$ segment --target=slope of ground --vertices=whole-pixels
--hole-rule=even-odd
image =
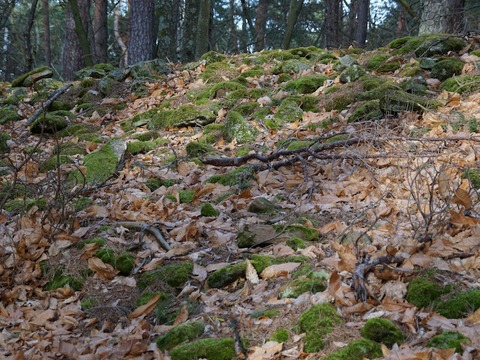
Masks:
[[[125,70],[102,65],[79,72],[79,80],[69,85],[51,79],[47,68],[2,85],[3,98],[0,113],[1,224],[0,229],[0,355],[6,359],[168,359],[297,358],[318,359],[442,359],[478,357],[480,302],[478,278],[480,241],[479,208],[480,168],[478,164],[480,106],[480,54],[473,40],[445,35],[399,39],[371,53],[354,48],[328,51],[312,47],[228,56],[211,52],[194,64],[178,65],[149,62]]]

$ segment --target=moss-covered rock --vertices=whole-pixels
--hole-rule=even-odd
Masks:
[[[94,125],[81,123],[74,123],[76,124],[71,124],[62,130],[57,132],[56,135],[60,137],[72,136],[76,136],[81,140],[85,140],[89,141],[98,142],[99,138],[96,134],[100,129],[99,127]]]
[[[231,141],[235,138],[239,143],[243,143],[251,141],[255,139],[258,133],[257,129],[248,123],[248,121],[239,113],[235,111],[230,111],[226,117],[225,124],[223,130],[223,136],[227,141]]]
[[[85,179],[88,184],[96,183],[101,184],[114,175],[117,169],[118,163],[122,157],[124,152],[126,149],[126,145],[124,141],[119,139],[113,139],[96,151],[85,156],[83,162],[86,169]],[[80,176],[77,176],[77,180],[82,181],[84,177]]]
[[[53,71],[46,66],[42,66],[34,69],[24,74],[23,74],[16,78],[11,83],[12,87],[18,87],[22,86],[27,87],[31,86],[38,81],[45,78],[49,78],[53,76]]]
[[[319,272],[314,272],[310,273],[309,277],[303,277],[295,279],[291,281],[280,289],[279,298],[296,298],[306,292],[316,293],[325,290],[328,284],[329,274],[324,271]]]
[[[265,198],[261,197],[258,197],[253,200],[250,203],[248,207],[248,211],[256,213],[271,214],[275,213],[281,208],[275,204],[271,201]]]
[[[418,307],[421,308],[429,306],[443,294],[442,286],[436,282],[426,277],[419,276],[410,281],[408,285],[406,296],[406,300]]]
[[[207,279],[208,286],[212,288],[222,288],[245,276],[246,268],[247,264],[243,261],[236,264],[229,265],[223,268],[217,270],[210,274]]]
[[[380,100],[376,99],[374,100],[366,101],[355,108],[351,114],[348,118],[347,122],[353,122],[369,120],[374,120],[379,118],[383,115],[383,111],[380,108]]]
[[[304,240],[298,237],[292,237],[286,241],[286,244],[294,250],[302,249],[306,248],[306,245]]]
[[[341,83],[348,83],[353,82],[359,79],[366,74],[365,70],[360,66],[356,64],[346,68],[340,73],[340,77],[339,78]]]
[[[441,81],[443,81],[455,75],[461,74],[464,65],[463,61],[453,58],[442,60],[438,62],[432,67],[431,72],[431,77],[435,78]]]
[[[209,217],[216,217],[218,216],[220,212],[211,204],[210,203],[206,203],[202,205],[200,212],[202,216]]]
[[[480,290],[472,289],[473,290],[468,290],[452,297],[446,301],[440,302],[435,306],[435,310],[440,314],[450,319],[462,318],[475,311],[480,307]]]
[[[162,186],[169,187],[173,186],[176,182],[174,180],[170,179],[150,178],[146,180],[146,186],[152,191],[156,190]]]
[[[10,150],[8,144],[8,140],[12,139],[11,138],[11,137],[8,133],[1,131],[0,132],[0,153],[6,153]]]
[[[126,276],[130,274],[134,268],[135,266],[135,256],[129,253],[125,252],[119,254],[115,259],[114,265],[113,265],[115,269],[119,271],[120,274]]]
[[[432,347],[440,349],[447,349],[454,348],[457,353],[462,353],[462,344],[470,343],[470,339],[458,332],[450,330],[443,332],[440,334],[433,337],[427,344],[428,347]]]
[[[326,347],[325,336],[333,331],[336,325],[342,323],[342,319],[332,304],[326,303],[321,303],[313,306],[302,314],[299,318],[298,323],[298,329],[301,333],[305,333],[303,350],[308,353],[317,352]]]
[[[224,338],[222,339],[203,339],[180,345],[172,349],[170,353],[172,360],[188,360],[204,358],[208,360],[229,360],[236,357],[235,344],[233,338]]]
[[[213,151],[215,149],[211,146],[200,142],[192,141],[187,144],[186,147],[187,156],[191,158],[194,157],[198,157],[204,155]]]
[[[375,342],[384,344],[390,348],[395,344],[401,345],[405,341],[406,337],[404,333],[391,321],[387,319],[379,318],[372,318],[367,321],[361,330],[361,335],[366,338]]]
[[[297,74],[308,69],[312,67],[312,63],[307,60],[303,58],[299,59],[290,59],[282,62],[278,64],[272,69],[272,73],[275,74],[287,73],[288,74]]]
[[[452,51],[454,52],[462,50],[467,44],[463,39],[445,34],[429,34],[416,37],[410,36],[396,39],[389,44],[388,46],[394,50],[394,54],[402,54],[413,53],[418,57],[429,57],[437,55],[445,55]]]
[[[316,90],[321,86],[322,86],[327,79],[327,77],[323,75],[306,75],[290,81],[285,85],[285,89],[295,94],[308,94],[312,93]]]
[[[245,86],[237,82],[233,81],[227,81],[225,82],[221,82],[217,83],[210,88],[209,90],[209,94],[210,98],[220,98],[225,97],[230,93],[237,90],[241,90],[240,94],[244,95],[246,92]],[[234,100],[237,100],[241,96],[237,96]]]
[[[373,341],[366,339],[360,339],[352,342],[345,347],[330,354],[324,357],[323,360],[361,360],[366,358],[370,359],[374,359],[382,357],[383,355],[381,348],[379,344]]]
[[[47,113],[46,115],[40,117],[33,122],[30,128],[30,131],[35,134],[40,134],[44,133],[53,134],[65,128],[69,125],[69,121],[63,116],[57,115],[51,113]]]
[[[176,326],[170,330],[165,334],[156,339],[155,342],[160,350],[169,350],[178,345],[185,342],[194,340],[199,337],[204,333],[205,328],[205,324],[199,321],[192,321],[194,322],[189,322]]]
[[[136,115],[132,120],[128,122],[129,126],[135,127],[147,124],[150,129],[163,129],[169,126],[185,126],[206,125],[215,121],[216,117],[216,112],[208,107],[197,107],[190,105],[184,105],[172,110],[152,109],[141,114]]]
[[[294,101],[288,99],[284,99],[278,108],[275,114],[274,119],[276,123],[281,124],[290,123],[302,119],[303,111],[301,107]]]
[[[463,75],[461,76],[456,76],[446,79],[441,85],[441,90],[446,90],[452,92],[456,92],[461,94],[466,93],[470,93],[480,91],[480,75]]]
[[[207,65],[205,70],[201,76],[205,82],[214,83],[225,81],[225,78],[232,79],[238,76],[238,70],[229,64],[225,62],[214,62]]]
[[[297,224],[290,224],[288,225],[274,225],[273,228],[279,233],[285,234],[291,237],[298,237],[306,241],[318,240],[319,236],[319,232],[318,229]]]
[[[188,280],[190,275],[193,270],[193,263],[189,262],[182,262],[166,265],[162,265],[153,270],[142,273],[139,277],[137,283],[138,287],[142,289],[154,287],[162,287],[164,283],[175,288],[183,286]]]
[[[411,78],[404,81],[400,84],[400,87],[405,91],[409,93],[420,95],[425,95],[427,92],[427,83],[426,81],[423,77],[419,76],[415,76]]]
[[[205,53],[200,57],[200,60],[204,60],[205,61],[207,66],[210,64],[218,62],[222,62],[226,60],[226,55],[219,53],[215,51],[209,51]]]
[[[50,171],[56,169],[61,165],[63,164],[67,164],[72,162],[71,158],[67,155],[59,154],[60,155],[55,155],[50,157],[40,166],[39,170],[42,172]]]

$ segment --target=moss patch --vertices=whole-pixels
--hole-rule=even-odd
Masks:
[[[254,178],[254,171],[252,167],[246,166],[241,166],[233,170],[224,174],[220,174],[212,175],[207,181],[207,183],[219,183],[223,185],[232,186],[237,186],[241,188],[245,188]]]
[[[304,94],[308,94],[312,93],[316,90],[321,86],[322,86],[327,79],[327,77],[323,75],[308,75],[300,77],[294,80],[289,81],[285,86],[286,90],[296,94],[300,93]]]
[[[343,348],[330,354],[323,358],[325,360],[361,360],[366,358],[371,359],[379,358],[383,356],[381,348],[379,344],[367,339],[361,339],[351,342],[350,344]]]
[[[246,119],[238,112],[234,111],[230,111],[227,115],[223,131],[223,135],[227,141],[231,141],[234,139],[241,143],[243,143],[254,140],[259,131],[254,127],[250,125]]]
[[[439,335],[433,337],[427,344],[428,347],[432,347],[440,349],[447,349],[454,348],[457,353],[462,353],[462,344],[470,342],[470,339],[466,337],[462,334],[458,332],[454,331],[445,331]]]
[[[169,350],[178,345],[187,341],[193,340],[199,337],[203,334],[206,325],[201,322],[197,321],[192,321],[194,322],[189,322],[179,325],[168,331],[165,335],[161,336],[154,341],[161,350]]]
[[[190,360],[204,358],[210,360],[229,360],[235,358],[236,354],[234,340],[231,338],[225,338],[221,339],[203,339],[180,345],[174,348],[170,353],[172,360]]]
[[[323,304],[314,305],[300,316],[298,323],[298,327],[299,331],[306,334],[304,338],[304,351],[308,353],[317,352],[323,349],[326,345],[325,340],[325,336],[333,331],[334,327],[342,322],[342,318],[338,314],[334,306],[328,303],[321,303]]]
[[[361,335],[366,338],[375,342],[384,344],[390,348],[395,344],[401,345],[405,341],[406,337],[404,333],[391,321],[387,319],[379,318],[372,318],[367,321],[364,326],[361,330]]]
[[[144,289],[148,287],[162,287],[162,284],[166,283],[170,286],[175,288],[183,286],[185,282],[187,282],[191,273],[193,269],[193,263],[189,262],[183,262],[179,263],[159,266],[157,269],[150,271],[144,273],[140,275],[138,279],[137,284],[139,288]]]
[[[471,289],[459,294],[445,301],[438,304],[435,309],[438,313],[450,319],[462,318],[472,313],[477,310],[480,306],[480,290]]]
[[[464,62],[454,58],[449,59],[441,60],[434,65],[431,70],[431,76],[441,81],[445,80],[455,75],[461,74],[464,64]]]
[[[206,203],[202,205],[200,212],[202,216],[209,217],[216,217],[219,215],[219,211],[211,204],[210,203]]]

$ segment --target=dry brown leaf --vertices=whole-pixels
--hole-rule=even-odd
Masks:
[[[473,218],[463,215],[463,213],[456,212],[452,210],[451,212],[450,210],[450,223],[458,228],[467,227],[467,228],[476,226],[478,224],[478,220],[474,218]]]
[[[99,278],[106,280],[112,280],[118,273],[118,271],[116,270],[109,264],[104,263],[102,260],[96,257],[92,257],[88,259],[88,265],[89,269],[94,271]]]
[[[299,265],[300,267],[300,263],[281,263],[283,264],[278,264],[269,266],[263,270],[260,276],[263,279],[269,279],[279,277],[283,277],[288,278],[290,273],[295,270]]]
[[[258,275],[255,269],[249,260],[247,258],[246,263],[246,279],[251,282],[250,283],[254,284],[258,284],[260,280],[259,279]]]
[[[282,343],[280,343],[272,341],[268,341],[260,347],[253,347],[253,353],[249,354],[248,359],[249,360],[267,360],[275,358],[275,355],[282,351],[283,346]]]
[[[137,308],[127,316],[131,319],[138,318],[138,317],[143,316],[151,312],[155,307],[161,298],[160,294],[153,297],[145,304]]]
[[[185,305],[183,305],[175,319],[173,326],[176,326],[181,324],[187,321],[189,314],[186,303]]]
[[[443,199],[447,199],[449,197],[450,193],[450,180],[448,174],[445,170],[442,170],[439,175],[438,178],[438,185],[440,194]]]
[[[455,204],[463,205],[464,206],[466,210],[470,209],[472,205],[472,201],[470,196],[468,192],[462,188],[458,188],[455,192],[455,195],[452,201]]]

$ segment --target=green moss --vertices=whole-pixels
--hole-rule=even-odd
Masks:
[[[70,124],[64,117],[59,115],[55,115],[51,113],[47,113],[45,116],[41,116],[31,124],[30,131],[35,134],[39,134],[44,133],[52,134],[66,128]]]
[[[462,334],[455,331],[449,330],[443,332],[439,335],[434,336],[427,344],[428,347],[432,347],[440,349],[447,349],[454,348],[456,353],[462,353],[463,349],[462,348],[462,344],[470,342],[470,339],[466,337]]]
[[[281,289],[281,291],[279,294],[279,298],[296,298],[304,293],[308,292],[315,293],[325,290],[327,286],[328,280],[328,273],[326,277],[298,278],[291,281]]]
[[[480,172],[478,169],[474,169],[470,168],[472,169],[465,169],[461,178],[468,179],[470,184],[473,188],[478,189],[480,188]]]
[[[303,276],[309,277],[308,276],[311,272],[312,274],[313,268],[313,266],[309,263],[307,262],[302,264],[291,274],[291,278],[294,279],[296,279]]]
[[[308,353],[317,352],[323,349],[326,345],[325,340],[325,336],[334,330],[335,325],[342,323],[342,318],[338,314],[334,306],[328,303],[323,303],[321,304],[315,305],[300,315],[298,322],[298,331],[306,334],[304,338],[304,351]]]
[[[167,284],[170,286],[175,288],[183,286],[185,282],[187,282],[193,269],[193,263],[189,262],[182,262],[173,264],[159,266],[158,268],[141,274],[138,279],[137,285],[140,289],[144,289],[150,287],[162,286],[162,284]]]
[[[152,191],[153,191],[161,187],[162,186],[169,187],[173,186],[176,182],[173,180],[169,179],[149,178],[148,180],[147,178],[145,185]]]
[[[76,245],[77,248],[79,249],[83,249],[85,245],[89,244],[94,243],[98,245],[98,247],[101,247],[105,245],[106,244],[106,240],[102,238],[98,237],[97,237],[90,239],[86,239],[79,241]]]
[[[160,350],[169,350],[178,345],[185,342],[193,340],[201,336],[204,332],[205,328],[205,324],[199,321],[192,321],[194,322],[189,322],[176,326],[170,330],[165,334],[156,339],[155,342]]]
[[[279,233],[286,233],[293,237],[297,237],[301,238],[306,241],[311,241],[319,239],[319,233],[318,229],[295,224],[291,225],[274,225],[275,230]]]
[[[304,240],[298,237],[294,237],[289,239],[286,241],[286,244],[294,250],[300,249],[304,249],[306,246]]]
[[[431,72],[431,77],[435,78],[441,81],[445,80],[453,76],[453,75],[457,75],[461,74],[464,65],[463,61],[453,58],[442,60],[438,62],[432,67]]]
[[[348,122],[366,121],[373,120],[380,118],[383,114],[382,110],[380,110],[380,100],[376,99],[377,100],[373,100],[367,101],[355,108],[355,109],[348,118]]]
[[[291,74],[297,74],[308,69],[312,67],[312,63],[311,63],[305,59],[290,59],[279,63],[271,70],[273,75],[274,74],[280,74],[284,73]]]
[[[192,158],[193,157],[198,157],[206,154],[213,151],[213,147],[207,144],[202,143],[193,141],[190,141],[186,146],[186,150],[188,157]]]
[[[275,341],[281,343],[283,343],[288,341],[289,335],[288,331],[285,329],[278,329],[272,334],[270,339],[271,341]]]
[[[95,86],[96,82],[97,83],[94,78],[89,77],[85,77],[80,83],[80,86],[84,88],[89,88]]]
[[[77,136],[81,140],[89,140],[94,137],[96,132],[101,129],[97,126],[88,124],[80,123],[72,124],[60,131],[55,134],[60,137],[73,136]]]
[[[235,358],[236,356],[235,346],[233,338],[225,338],[221,339],[203,339],[180,345],[172,349],[170,353],[172,360],[194,360],[202,358],[210,360],[229,360]]]
[[[121,275],[128,275],[131,273],[135,266],[135,258],[132,254],[124,252],[117,256],[115,260],[114,267],[119,271]]]
[[[344,69],[341,73],[339,77],[340,82],[343,83],[351,83],[356,81],[362,77],[366,74],[365,70],[360,66],[356,64],[353,65],[348,67]]]
[[[140,133],[134,136],[134,139],[141,141],[150,141],[156,139],[160,136],[157,132],[153,131],[147,131],[149,132]]]
[[[198,122],[204,125],[215,120],[216,114],[213,110],[208,108],[196,107],[192,105],[183,105],[174,110],[170,109],[165,110],[159,109],[152,109],[137,115],[130,121],[125,124],[126,128],[141,126],[148,124],[149,129],[164,129],[170,126],[176,126],[181,125],[183,126],[196,124]]]
[[[72,161],[69,156],[65,155],[54,155],[46,160],[40,167],[39,169],[41,172],[45,172],[57,169],[60,165],[65,164],[71,163]]]
[[[87,296],[86,298],[82,299],[80,303],[82,310],[88,310],[93,308],[99,305],[99,301],[97,297],[93,296]]]
[[[212,273],[208,276],[207,281],[209,287],[214,288],[221,288],[228,285],[241,278],[245,276],[246,268],[246,262],[242,261],[242,262],[235,264],[229,265],[223,268],[217,270]]]
[[[289,123],[302,119],[303,111],[301,107],[295,102],[291,100],[286,99],[285,98],[277,109],[277,111],[274,116],[275,121],[280,124]]]
[[[102,183],[115,174],[117,166],[118,160],[117,156],[115,152],[112,140],[103,146],[98,150],[85,156],[83,162],[86,168],[86,181],[89,183]]]
[[[219,215],[219,211],[213,207],[213,205],[209,203],[206,203],[202,205],[200,212],[202,216],[209,217],[216,217]]]
[[[12,87],[25,86],[30,86],[34,83],[33,82],[32,80],[28,80],[32,75],[47,71],[51,72],[49,77],[53,76],[53,72],[46,66],[42,66],[34,69],[30,71],[19,76],[13,80],[12,79],[11,85]]]
[[[361,360],[366,358],[371,359],[381,358],[383,355],[380,345],[370,340],[366,339],[360,339],[352,342],[347,346],[324,357],[323,360]]]
[[[435,309],[438,313],[447,318],[452,319],[462,318],[475,311],[480,307],[480,290],[472,289],[459,294],[452,297],[448,300],[439,303],[435,307]]]
[[[181,190],[177,193],[179,193],[179,199],[181,204],[188,204],[192,203],[195,198],[195,190]]]
[[[260,106],[260,104],[256,102],[246,102],[248,103],[243,103],[236,107],[235,110],[235,111],[239,112],[242,116],[249,116],[253,114]]]
[[[218,83],[211,87],[209,91],[210,93],[210,98],[214,98],[225,97],[227,94],[232,92],[236,90],[241,90],[241,95],[238,96],[234,99],[236,100],[246,93],[245,86],[237,82],[232,81],[228,81],[226,82],[222,82]]]
[[[75,291],[80,291],[83,287],[83,281],[70,275],[64,274],[62,269],[55,270],[53,278],[45,285],[45,290],[50,291],[55,290],[59,288],[69,287]]]
[[[95,256],[100,259],[105,263],[114,266],[115,264],[115,254],[113,250],[111,249],[105,248],[107,249],[100,249],[96,251]]]
[[[232,186],[238,186],[242,188],[246,187],[254,178],[254,173],[255,175],[254,169],[248,166],[244,165],[224,174],[220,174],[212,175],[207,181],[207,183],[219,183],[223,185]]]
[[[367,321],[361,330],[361,335],[366,338],[370,340],[374,341],[378,343],[382,343],[391,349],[394,344],[400,345],[405,341],[406,337],[404,333],[391,321],[387,319],[379,318],[372,318]]]
[[[4,204],[4,210],[14,213],[23,213],[29,210],[34,207],[38,207],[39,210],[47,210],[47,204],[46,200],[42,198],[36,199],[15,199],[8,201]]]
[[[76,212],[80,211],[88,207],[93,204],[93,200],[91,198],[87,197],[79,197],[81,198],[75,199],[72,202],[74,208]]]
[[[146,153],[154,149],[154,143],[152,142],[140,141],[136,141],[134,142],[129,142],[127,145],[127,150],[128,150],[130,154],[134,155],[142,153]]]
[[[439,283],[433,281],[428,278],[419,276],[409,282],[406,296],[406,300],[418,307],[421,308],[428,306],[442,295],[443,291]]]
[[[312,141],[302,140],[295,140],[284,145],[287,145],[286,148],[286,150],[295,150],[309,147],[312,143]],[[283,147],[284,144],[282,144]]]
[[[200,57],[200,60],[205,60],[207,65],[218,62],[222,62],[226,60],[226,55],[219,53],[215,51],[209,51],[205,53]]]
[[[379,67],[378,66],[384,63],[389,59],[390,55],[386,54],[376,54],[367,60],[367,61],[365,65],[368,70],[375,70]]]
[[[319,101],[318,97],[311,95],[290,95],[285,98],[284,101],[292,101],[296,103],[303,111],[317,112],[320,110],[318,105]]]
[[[229,64],[224,62],[214,62],[207,65],[205,70],[201,76],[203,80],[210,83],[214,83],[224,81],[225,77],[230,79],[235,78],[238,74],[238,70],[233,67]]]
[[[234,139],[241,143],[249,142],[255,139],[258,133],[257,129],[249,124],[245,118],[239,113],[235,111],[229,111],[226,117],[225,125],[223,130],[223,134],[224,138],[228,141],[232,141]]]
[[[7,143],[11,138],[11,137],[8,133],[1,131],[0,132],[0,153],[5,153],[9,151],[9,147]]]
[[[327,77],[323,75],[306,75],[290,81],[285,85],[285,89],[293,93],[298,93],[307,94],[312,93],[316,90],[321,86],[322,86],[327,79]]]
[[[428,35],[424,35],[417,37],[412,37],[410,36],[397,39],[391,42],[388,46],[393,49],[395,49],[394,54],[400,54],[415,53],[416,56],[423,57],[446,54],[451,51],[457,51],[461,50],[466,46],[466,42],[460,38],[442,34],[430,34]]]
[[[468,93],[480,91],[480,75],[464,75],[462,76],[455,76],[448,79],[444,81],[441,85],[441,89],[462,94],[464,93]]]

